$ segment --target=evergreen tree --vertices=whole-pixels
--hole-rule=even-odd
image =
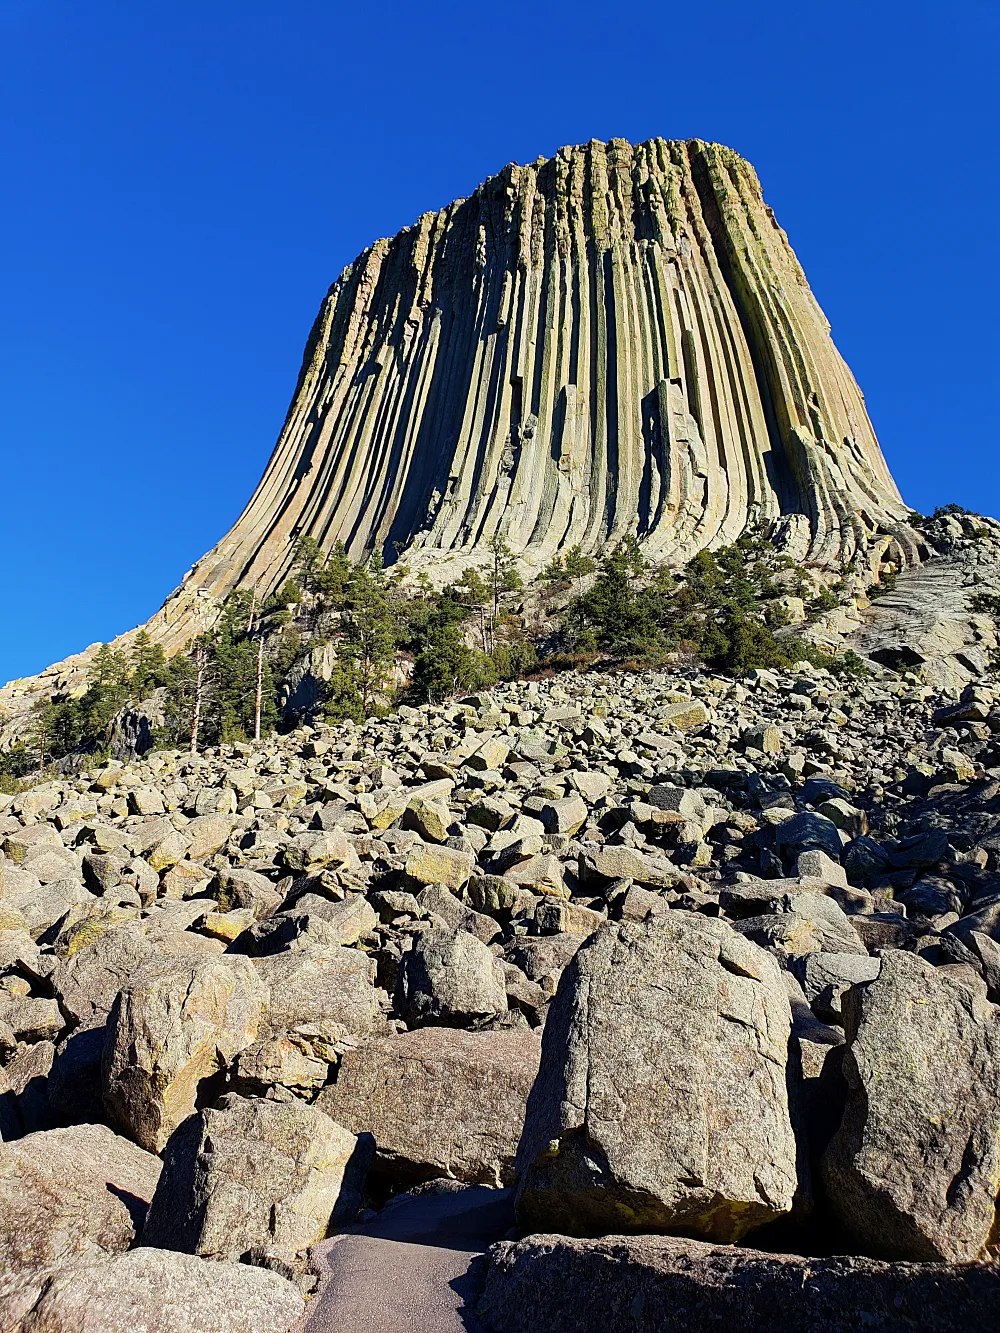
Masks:
[[[596,578],[586,593],[576,599],[568,609],[567,626],[577,646],[585,649],[595,647],[621,657],[646,656],[662,648],[663,637],[656,620],[654,600],[640,585],[640,578],[648,567],[634,538],[629,538],[603,558]]]
[[[314,579],[317,570],[322,568],[323,556],[318,543],[313,538],[304,536],[298,538],[295,544],[295,562],[302,588],[306,591],[311,593],[316,591]]]
[[[492,559],[488,579],[488,584],[493,606],[493,618],[495,622],[499,616],[501,600],[504,595],[519,590],[523,587],[523,582],[517,570],[515,557],[506,542],[499,534],[495,534],[488,544]]]
[[[328,722],[334,722],[350,719],[359,723],[363,722],[367,715],[360,687],[358,674],[352,663],[337,661],[327,684],[324,698],[323,715]]]
[[[155,738],[157,744],[165,747],[190,746],[196,701],[198,668],[194,655],[194,646],[190,644],[186,651],[175,655],[167,664],[164,683],[166,692],[165,722]]]
[[[329,555],[324,555],[316,539],[309,537],[300,537],[296,544],[296,574],[301,586],[315,601],[310,615],[314,628],[323,612],[340,610],[344,600],[346,590],[353,573],[353,567],[342,542],[337,542]]]
[[[77,707],[78,718],[72,718],[67,714],[57,725],[57,734],[61,729],[60,752],[65,753],[78,747],[86,749],[104,748],[109,744],[111,725],[114,717],[133,697],[132,663],[124,652],[113,650],[109,644],[102,644],[88,671],[88,686]],[[69,744],[69,733],[75,737],[75,743]]]
[[[581,589],[582,579],[595,572],[598,567],[597,562],[591,557],[582,553],[579,542],[561,555],[555,556],[541,573],[540,578],[550,582],[576,582],[578,596]]]
[[[477,617],[482,652],[489,652],[491,628],[487,607],[493,597],[493,590],[489,583],[476,568],[470,566],[463,573],[459,581],[453,585],[454,595],[467,610],[466,620],[473,614]]]
[[[333,692],[340,701],[339,708],[349,710],[341,715],[356,716],[359,701],[361,714],[366,717],[376,710],[380,696],[385,694],[401,637],[401,622],[382,563],[376,556],[354,568],[343,592],[342,632],[338,645],[338,680]]]
[[[168,676],[167,663],[164,651],[161,645],[154,642],[146,630],[142,629],[137,634],[132,647],[131,665],[130,692],[136,699],[142,699],[148,696],[153,690],[166,684]]]
[[[412,687],[417,696],[436,702],[459,688],[472,688],[483,655],[477,655],[466,643],[462,628],[468,617],[468,610],[453,586],[442,591],[428,618],[422,635],[412,678]]]
[[[597,563],[591,556],[583,554],[581,550],[580,544],[576,544],[565,554],[564,565],[565,574],[567,578],[578,581],[596,571]]]
[[[211,744],[226,743],[254,736],[258,660],[257,641],[248,626],[255,624],[251,610],[251,596],[243,591],[235,591],[227,597],[216,625],[207,637],[207,688],[205,692],[205,742]],[[273,682],[265,662],[262,686],[262,730],[272,730],[276,716]]]
[[[66,716],[61,714],[59,706],[49,699],[40,699],[32,707],[27,736],[28,745],[35,756],[35,766],[41,770],[53,759],[66,752],[61,747],[67,738]],[[69,733],[71,740],[73,735]]]

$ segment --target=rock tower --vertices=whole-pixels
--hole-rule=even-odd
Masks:
[[[632,533],[651,557],[678,561],[709,545],[732,541],[751,523],[774,523],[802,554],[826,564],[849,555],[876,532],[892,530],[907,514],[884,461],[855,381],[831,340],[829,326],[748,162],[721,145],[655,139],[633,147],[621,139],[565,148],[528,166],[510,165],[465,198],[372,245],[334,282],[315,321],[287,420],[262,480],[236,525],[188,576],[183,591],[222,594],[235,585],[272,589],[289,572],[295,537],[308,534],[325,547],[342,540],[354,557],[376,548],[417,568],[451,570],[499,532],[531,569],[572,544],[593,552]]]
[[[442,585],[485,557],[487,542],[500,533],[531,576],[561,550],[577,545],[590,554],[633,534],[651,559],[680,563],[702,548],[732,542],[748,525],[763,526],[795,557],[831,566],[880,540],[882,550],[894,539],[900,562],[920,558],[902,502],[879,449],[862,397],[750,164],[724,145],[655,139],[633,147],[622,139],[565,148],[528,166],[510,165],[469,196],[370,246],[332,285],[315,320],[284,427],[258,487],[231,531],[190,572],[146,627],[172,653],[215,620],[219,598],[239,586],[266,597],[293,569],[297,537],[312,536],[327,550],[341,540],[354,558],[375,549]],[[73,688],[97,645],[0,692],[0,706],[17,713],[37,691]]]

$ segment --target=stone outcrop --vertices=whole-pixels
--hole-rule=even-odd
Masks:
[[[183,1124],[170,1139],[164,1153],[164,1167],[143,1231],[144,1245],[193,1253],[205,1258],[238,1260],[257,1246],[291,1257],[324,1237],[333,1220],[349,1220],[360,1204],[359,1186],[371,1155],[370,1145],[360,1149],[356,1137],[319,1110],[294,1099],[283,1102],[229,1095]],[[352,1158],[359,1163],[361,1170],[351,1169]]]
[[[303,1312],[305,1302],[296,1286],[277,1273],[238,1264],[206,1261],[193,1256],[150,1248],[142,1248],[110,1258],[71,1265],[50,1276],[25,1274],[11,1291],[0,1290],[0,1326],[11,1333],[142,1333],[291,1333]]]
[[[496,1186],[511,1184],[518,1140],[522,1129],[527,1098],[538,1069],[540,1049],[537,1035],[524,1031],[465,1032],[446,1028],[425,1028],[365,1042],[342,1058],[336,1081],[322,1091],[317,1105],[356,1133],[372,1133],[377,1145],[376,1172],[405,1184],[441,1177]]]
[[[832,342],[828,324],[749,164],[729,148],[701,141],[615,140],[562,148],[550,159],[505,168],[470,194],[365,250],[330,288],[313,326],[286,421],[262,480],[232,530],[193,568],[146,628],[171,653],[215,621],[219,599],[236,586],[267,594],[291,572],[296,538],[311,536],[326,550],[342,540],[353,557],[375,549],[442,584],[485,559],[488,540],[500,534],[530,573],[575,544],[593,554],[632,534],[652,559],[680,562],[705,547],[732,541],[749,525],[767,526],[790,555],[832,565],[881,542],[902,564],[917,559],[919,543],[875,439],[861,392]],[[36,676],[0,689],[0,705],[15,720],[34,698],[78,688],[97,644]],[[137,736],[150,725],[145,715],[122,722]]]
[[[71,1260],[125,1251],[141,1232],[146,1208],[153,1195],[160,1171],[160,1160],[100,1124],[85,1124],[31,1134],[14,1142],[0,1145],[0,1275],[54,1267]]]
[[[256,1037],[266,992],[248,959],[237,957],[193,961],[168,959],[150,962],[121,991],[110,1014],[103,1056],[104,1105],[115,1122],[151,1153],[161,1151],[175,1128],[194,1111],[200,1083],[223,1068]]]
[[[518,1152],[517,1219],[528,1229],[555,1227],[569,1234],[599,1234],[617,1229],[695,1232],[709,1239],[733,1241],[790,1210],[797,1183],[796,1148],[789,1117],[785,1072],[791,1017],[786,991],[775,961],[720,920],[673,911],[644,922],[603,926],[580,950],[563,975],[544,1030],[541,1069],[529,1099],[524,1130]]]

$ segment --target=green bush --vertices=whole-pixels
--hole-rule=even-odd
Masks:
[[[754,667],[785,666],[790,661],[787,637],[773,633],[788,624],[789,616],[779,600],[782,591],[773,580],[778,572],[798,573],[798,584],[807,587],[805,573],[758,534],[748,533],[728,547],[698,553],[679,574],[649,567],[632,538],[602,559],[598,573],[587,592],[573,600],[563,617],[561,638],[569,652],[602,652],[615,660],[658,662],[669,652],[686,651],[718,670],[742,673]],[[819,599],[823,605],[838,604],[834,592]]]
[[[988,615],[1000,619],[1000,596],[992,594],[976,593],[970,598],[970,609],[974,612]]]
[[[591,557],[582,553],[580,544],[576,544],[566,552],[553,558],[541,573],[539,578],[548,582],[562,582],[567,583],[580,580],[595,572],[598,567],[597,562]]]

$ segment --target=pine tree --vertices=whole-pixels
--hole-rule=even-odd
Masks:
[[[488,544],[492,559],[488,579],[488,586],[492,602],[492,616],[488,651],[492,652],[496,647],[498,622],[500,617],[501,601],[506,594],[519,590],[523,587],[523,582],[517,570],[515,557],[507,544],[499,534],[495,534]]]
[[[140,700],[148,696],[151,691],[164,685],[167,679],[167,664],[165,654],[161,645],[154,642],[146,630],[142,629],[138,632],[132,646],[130,692],[135,698]]]
[[[102,644],[89,669],[87,690],[79,702],[80,720],[78,728],[78,743],[85,748],[101,748],[109,743],[111,725],[115,715],[133,698],[132,665],[125,653],[113,650],[109,644]]]
[[[327,611],[341,610],[348,584],[353,574],[353,567],[342,542],[338,542],[329,554],[325,555],[316,540],[310,537],[300,537],[296,543],[296,574],[303,589],[315,599],[310,618],[314,630],[321,615]]]
[[[493,598],[493,591],[489,583],[476,568],[470,566],[463,573],[461,578],[453,587],[455,595],[468,610],[478,616],[482,652],[488,653],[490,645],[490,625],[487,609]]]
[[[656,618],[656,601],[639,584],[640,577],[648,568],[634,538],[629,538],[602,559],[597,576],[586,593],[576,599],[568,609],[567,624],[578,646],[585,646],[590,642],[601,649],[623,657],[649,654],[662,646],[662,638]]]
[[[576,544],[566,552],[564,563],[565,577],[576,583],[577,596],[581,593],[582,580],[597,570],[597,563],[591,556],[583,554],[579,544]]]
[[[52,757],[58,757],[56,753],[58,746],[56,739],[58,724],[58,706],[48,699],[41,699],[32,706],[27,738],[29,745],[36,755],[38,769],[43,770]]]
[[[477,653],[466,643],[462,627],[468,618],[469,610],[453,587],[445,589],[428,617],[421,636],[412,679],[412,688],[417,696],[436,702],[460,688],[475,688],[496,679],[492,664],[486,653]]]
[[[254,709],[256,694],[257,648],[247,631],[252,601],[251,595],[237,590],[227,597],[218,621],[209,635],[207,668],[207,735],[212,743],[227,743],[252,736],[254,727]]]
[[[197,647],[189,644],[185,651],[175,654],[166,665],[163,684],[165,690],[164,723],[156,734],[155,741],[158,746],[172,747],[185,745],[190,748],[193,733],[197,749],[197,730],[194,717],[198,691],[198,666],[196,661]]]
[[[385,692],[400,638],[400,618],[395,609],[385,571],[378,557],[372,557],[362,565],[355,567],[345,588],[342,624],[343,631],[338,652],[341,664],[355,672],[362,711],[367,716],[375,710],[379,696]]]
[[[190,753],[197,754],[199,745],[201,717],[204,686],[206,650],[204,644],[199,640],[196,644],[194,652],[194,686],[191,715],[190,744]]]

